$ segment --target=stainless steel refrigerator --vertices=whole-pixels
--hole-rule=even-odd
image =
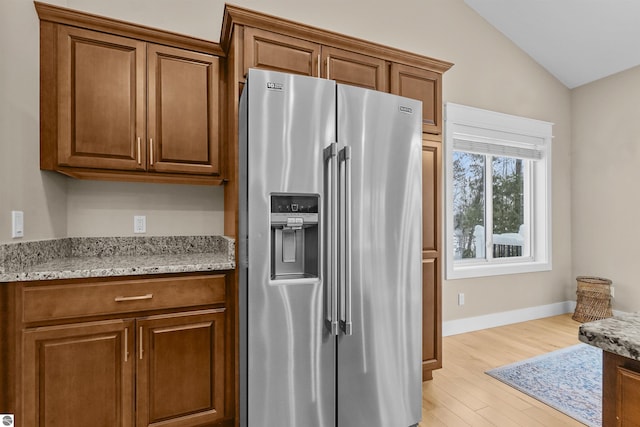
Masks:
[[[251,69],[241,96],[239,137],[240,175],[239,273],[240,277],[240,418],[242,427],[405,427],[417,425],[421,418],[421,328],[422,316],[421,235],[421,102],[393,95],[340,84],[330,80]]]

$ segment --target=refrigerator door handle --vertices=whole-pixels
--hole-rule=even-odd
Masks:
[[[328,220],[329,224],[328,227],[330,235],[327,254],[330,271],[327,275],[328,277],[326,289],[329,292],[326,317],[325,321],[327,329],[330,331],[331,335],[338,335],[338,232],[338,206],[337,199],[338,177],[337,159],[338,155],[338,144],[334,142],[324,149],[324,159],[329,165],[329,174],[330,182],[327,189],[327,195],[325,203],[328,203]]]
[[[340,326],[343,332],[347,336],[352,335],[353,324],[352,323],[352,312],[351,307],[352,301],[352,282],[351,277],[352,255],[352,241],[351,237],[352,231],[352,221],[351,208],[352,192],[351,169],[351,147],[345,146],[340,152],[339,157],[340,163],[344,162],[344,190],[345,194],[344,201],[344,246],[345,250],[344,261],[344,279],[345,283],[344,288],[344,316],[341,315],[340,322]]]

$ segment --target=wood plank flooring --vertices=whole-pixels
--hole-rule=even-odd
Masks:
[[[516,426],[555,427],[585,426],[558,411],[520,392],[485,374],[486,370],[573,345],[578,343],[578,333],[579,323],[571,319],[571,314],[552,317],[447,337],[443,337],[443,368],[433,372],[434,380],[423,383],[423,418],[419,427],[496,426],[503,427]]]

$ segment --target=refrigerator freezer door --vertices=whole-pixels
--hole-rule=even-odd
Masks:
[[[421,103],[388,94],[338,84],[338,141],[341,146],[351,146],[351,283],[352,335],[341,334],[338,339],[337,390],[338,427],[405,427],[417,424],[421,417],[421,235]],[[347,286],[341,286],[341,301],[349,300],[344,293]],[[343,187],[342,204],[349,202],[347,192]],[[341,268],[343,279],[346,269]]]
[[[250,69],[248,76],[247,113],[246,136],[241,129],[241,137],[246,140],[247,163],[242,166],[241,175],[246,175],[246,197],[241,206],[247,205],[246,227],[241,226],[240,249],[246,244],[247,252],[241,276],[247,279],[241,283],[241,306],[247,309],[241,313],[241,323],[246,325],[241,344],[241,406],[242,425],[250,427],[325,427],[335,425],[335,338],[325,326],[326,302],[325,271],[311,267],[299,274],[279,274],[286,267],[296,266],[299,248],[306,244],[317,245],[315,255],[322,266],[324,245],[321,241],[327,227],[323,214],[310,227],[303,200],[317,200],[316,212],[323,212],[324,194],[324,149],[335,140],[335,85],[332,81]],[[271,220],[273,200],[295,200],[285,206],[273,207],[278,212],[292,212],[291,217],[279,222]],[[284,247],[275,252],[276,262],[272,262],[277,234]],[[286,242],[289,235],[301,236],[297,241]],[[304,265],[309,266],[312,261],[306,259]]]

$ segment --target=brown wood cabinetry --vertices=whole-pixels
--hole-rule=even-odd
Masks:
[[[251,68],[258,68],[331,79],[341,83],[382,91],[386,91],[387,85],[386,60],[330,46],[326,46],[307,40],[256,28],[248,27],[244,29],[244,75]]]
[[[438,138],[432,135],[424,135],[422,161],[423,220],[422,233],[423,251],[422,255],[423,265],[423,380],[432,379],[432,370],[442,368],[442,347],[441,278],[442,274],[441,267],[442,242],[441,235],[441,217],[440,213],[442,196],[441,192],[442,184],[442,148]]]
[[[451,67],[451,63],[418,55],[233,6],[226,5],[220,42],[227,54],[227,79],[229,115],[227,125],[230,142],[226,162],[235,167],[229,170],[228,181],[225,187],[225,235],[237,236],[238,213],[237,150],[237,113],[239,97],[248,68],[253,67],[333,79],[339,82],[393,93],[420,100],[423,104],[423,355],[423,379],[430,379],[432,370],[442,367],[441,322],[441,229],[442,143],[442,74]]]
[[[607,351],[603,351],[603,412],[602,423],[603,427],[627,427],[640,426],[640,361],[621,356]]]
[[[249,68],[256,68],[319,77],[319,62],[321,45],[300,39],[255,28],[247,27],[244,32],[243,76],[247,74]]]
[[[223,419],[225,415],[224,408],[225,382],[224,378],[225,318],[224,308],[200,311],[157,316],[136,320],[137,336],[137,353],[136,410],[137,426],[152,426],[160,423],[164,426],[211,425]]]
[[[12,288],[15,296],[14,339],[18,362],[12,368],[22,372],[15,384],[17,400],[13,404],[19,427],[152,426],[232,426],[235,415],[234,309],[229,307],[234,291],[233,275],[215,274],[192,274],[137,278],[80,279],[3,284]]]
[[[83,14],[36,3],[41,21],[41,169],[54,170],[74,177],[97,179],[217,184],[221,182],[222,166],[220,161],[221,119],[220,57],[213,53],[155,43],[140,38],[134,26],[102,18],[96,23]],[[73,26],[63,24],[73,18]]]
[[[422,101],[423,125],[423,132],[427,133],[438,134],[442,133],[442,74],[429,70],[396,63],[391,65],[390,78],[391,93],[393,93]]]
[[[127,350],[133,347],[134,326],[132,321],[112,320],[99,322],[75,323],[67,325],[26,329],[23,333],[23,414],[18,419],[22,426],[57,427],[82,427],[90,425],[99,425],[121,427],[132,426],[133,408],[131,404],[134,388],[135,356]]]
[[[136,149],[136,137],[145,135],[145,107],[146,102],[145,77],[145,44],[136,40],[65,26],[58,26],[51,29],[56,31],[59,58],[57,62],[58,88],[58,130],[57,163],[64,166],[129,170],[146,169],[140,158],[147,154]]]
[[[147,169],[158,172],[171,172],[197,174],[220,175],[219,148],[219,125],[220,71],[219,58],[211,55],[158,45],[149,44],[147,50],[148,100],[148,117],[147,134],[150,150],[147,154]]]
[[[387,91],[387,84],[386,61],[382,59],[360,54],[342,49],[326,46],[322,48],[322,62],[325,68],[322,77],[334,80],[339,83],[347,84],[385,92]]]

